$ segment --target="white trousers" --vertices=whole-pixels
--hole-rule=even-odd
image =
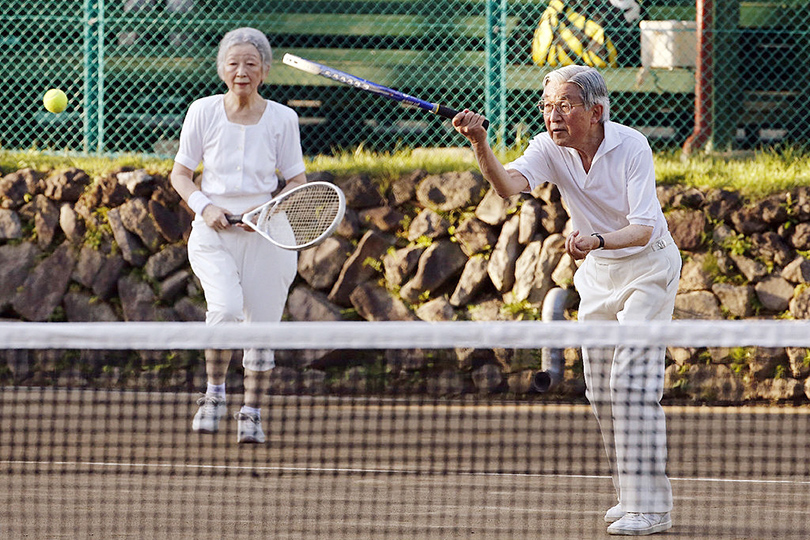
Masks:
[[[672,490],[666,471],[667,450],[665,414],[660,404],[663,394],[665,362],[665,347],[643,349],[620,346],[600,348],[583,348],[583,355],[586,395],[599,424],[619,502],[624,512],[669,512],[672,507]],[[578,319],[582,321],[606,320],[633,321],[671,320],[680,277],[681,261],[679,250],[668,235],[664,242],[647,248],[638,254],[616,260],[606,260],[588,256],[575,274],[574,281],[580,296]]]
[[[255,232],[248,232],[234,226],[223,231],[215,231],[200,220],[194,220],[188,243],[189,262],[203,288],[207,304],[206,323],[212,325],[228,322],[277,322],[281,320],[289,289],[297,273],[297,253],[277,247]],[[244,350],[243,367],[256,371],[266,371],[275,367],[273,350],[252,348]]]

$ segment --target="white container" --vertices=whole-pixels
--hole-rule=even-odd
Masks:
[[[647,21],[640,21],[642,66],[646,68],[666,68],[695,67],[696,63],[697,48],[696,21],[658,20],[649,20]]]

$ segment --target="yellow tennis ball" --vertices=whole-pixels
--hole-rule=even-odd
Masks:
[[[60,113],[64,111],[68,103],[67,95],[61,89],[50,89],[44,94],[43,101],[44,106],[49,112],[56,113]]]

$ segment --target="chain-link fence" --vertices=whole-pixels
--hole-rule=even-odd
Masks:
[[[307,155],[356,146],[385,151],[405,146],[454,146],[464,143],[441,118],[284,66],[279,60],[286,51],[447,106],[485,111],[492,124],[492,138],[503,145],[542,129],[542,119],[536,108],[544,73],[563,62],[589,63],[602,69],[612,93],[612,118],[644,130],[656,144],[727,149],[783,140],[805,144],[810,136],[810,2],[799,0],[423,0],[4,0],[0,6],[0,53],[2,60],[0,139],[3,148],[29,148],[97,152],[142,152],[172,156],[187,106],[196,98],[227,90],[215,73],[217,43],[227,29],[252,25],[268,34],[277,60],[261,93],[296,109],[301,119],[302,142]],[[66,112],[56,115],[43,110],[41,99],[47,88],[61,87],[71,99]]]

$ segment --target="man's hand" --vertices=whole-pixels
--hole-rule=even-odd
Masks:
[[[565,245],[566,251],[570,256],[576,260],[580,260],[586,257],[589,252],[599,247],[599,239],[593,236],[580,236],[580,231],[576,230],[571,233],[566,239]]]
[[[487,132],[483,125],[485,118],[481,115],[465,109],[457,114],[452,120],[452,124],[456,131],[463,135],[473,144],[486,141],[487,136]]]

